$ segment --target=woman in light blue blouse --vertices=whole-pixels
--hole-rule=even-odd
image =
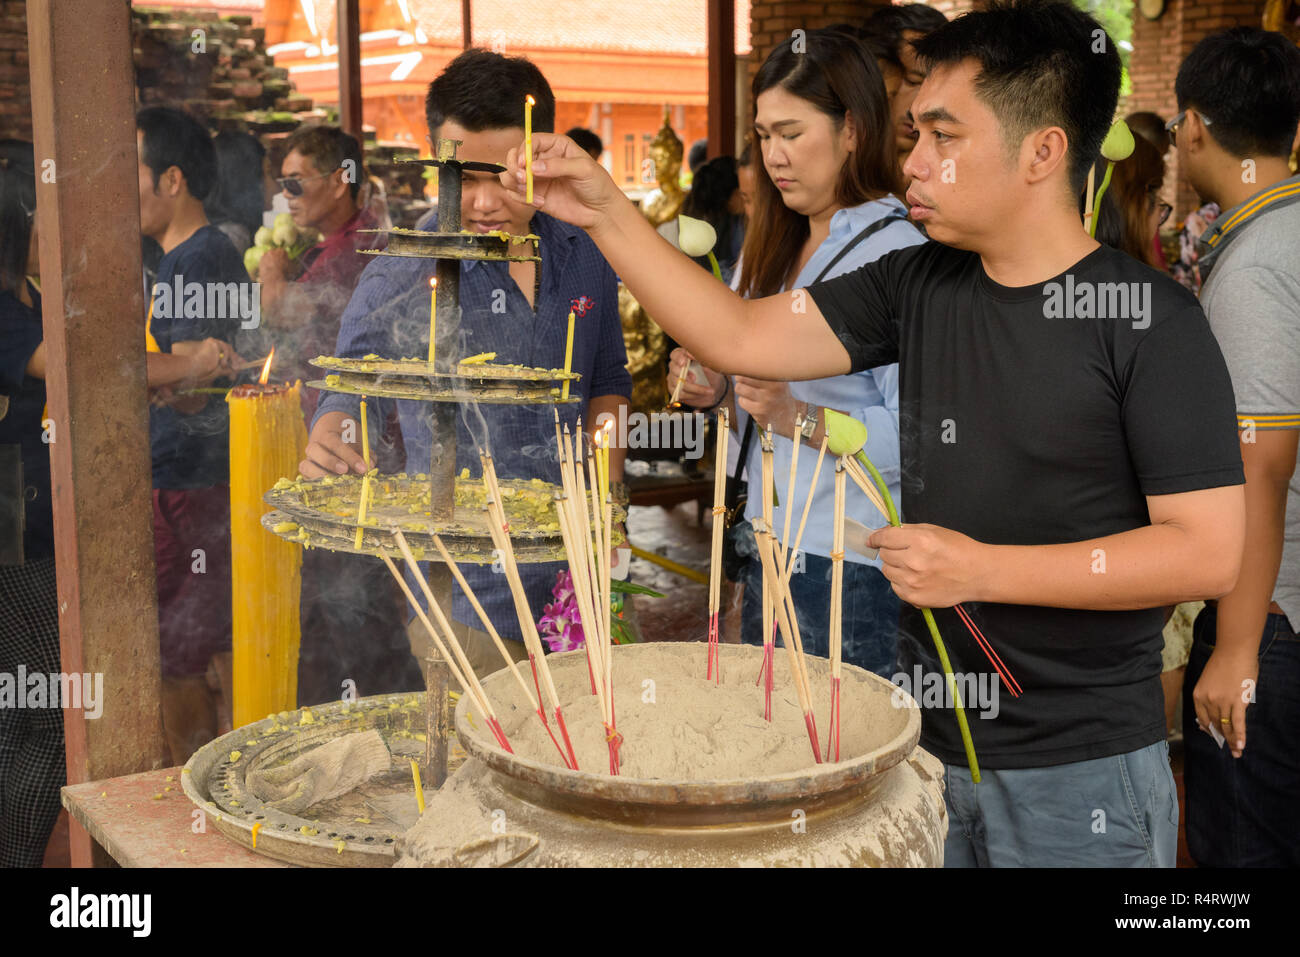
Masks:
[[[763,163],[756,173],[755,209],[733,285],[745,296],[762,297],[848,272],[891,251],[926,241],[906,219],[906,207],[890,194],[901,192],[887,96],[876,61],[851,38],[836,32],[816,30],[783,43],[770,54],[753,81],[754,131]],[[740,377],[728,378],[705,368],[703,386],[688,378],[679,395],[683,402],[709,411],[726,404],[732,414],[734,448],[749,430],[772,426],[775,439],[776,529],[782,531],[787,505],[792,507],[791,537],[798,525],[824,433],[824,413],[829,407],[865,422],[869,436],[865,452],[879,468],[896,500],[899,496],[898,366],[890,365],[849,375],[798,382],[779,382]],[[843,659],[887,677],[893,674],[899,604],[877,561],[846,551],[843,600]],[[827,656],[834,472],[829,454],[821,472],[802,544],[802,569],[792,576],[791,587],[805,651]],[[746,587],[741,635],[748,644],[762,643],[760,570],[748,521],[729,531],[747,562],[740,578]],[[745,466],[750,482],[746,519],[761,515],[761,446],[756,434],[750,440]],[[886,523],[884,518],[850,484],[846,514],[873,529]],[[794,496],[786,497],[795,422],[805,422]],[[680,348],[673,353],[669,374],[670,389],[690,355]]]

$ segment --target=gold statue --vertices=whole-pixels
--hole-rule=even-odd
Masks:
[[[633,389],[629,404],[629,411],[647,415],[662,411],[669,397],[666,384],[666,340],[663,332],[621,282],[619,288],[619,309],[628,359],[627,367],[633,379]],[[677,217],[685,197],[679,181],[683,152],[682,142],[670,126],[669,111],[665,109],[663,125],[649,147],[659,186],[644,197],[641,206],[642,214],[656,227]]]
[[[683,155],[683,143],[670,126],[668,109],[666,107],[662,127],[649,147],[650,157],[653,163],[658,186],[643,199],[641,209],[646,218],[656,227],[673,219],[678,215],[685,196],[679,182]]]

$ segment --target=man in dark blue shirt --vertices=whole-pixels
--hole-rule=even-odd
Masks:
[[[181,763],[218,732],[217,701],[204,677],[215,655],[221,672],[231,641],[228,414],[223,395],[155,395],[150,414],[155,539],[165,731],[174,762]],[[193,355],[214,339],[226,368],[237,357],[233,345],[241,328],[256,325],[258,298],[235,247],[221,231],[209,225],[201,203],[215,180],[216,158],[209,134],[196,120],[174,109],[148,108],[137,115],[141,232],[157,241],[164,250],[153,291],[146,339],[151,353]]]
[[[496,362],[551,368],[563,366],[568,313],[582,296],[595,303],[576,323],[571,368],[582,376],[574,388],[582,402],[562,405],[465,405],[458,418],[458,466],[479,475],[478,449],[491,451],[500,477],[559,480],[554,447],[554,408],[572,429],[580,415],[589,432],[603,412],[618,417],[631,388],[617,307],[617,278],[584,232],[550,217],[508,207],[496,174],[464,171],[462,183],[462,224],[470,231],[538,235],[541,262],[463,262],[460,283],[460,355],[496,352]],[[543,75],[529,61],[474,49],[460,56],[431,84],[426,105],[431,140],[458,139],[460,160],[500,163],[521,138],[524,97],[534,96],[534,129],[553,130],[555,99]],[[342,318],[337,355],[401,357],[427,354],[432,260],[380,258],[366,269]],[[365,471],[357,445],[343,442],[344,423],[360,414],[357,397],[333,392],[321,398],[302,470],[308,478]],[[462,571],[517,660],[526,657],[515,611],[504,577],[485,566],[466,565]],[[477,673],[488,674],[502,666],[500,655],[458,587],[453,597],[453,624]],[[429,403],[397,401],[409,473],[427,472],[433,440]],[[521,565],[521,574],[533,613],[539,616],[562,564]],[[379,435],[392,401],[378,399],[371,408],[370,435]],[[422,658],[428,639],[417,619],[410,629],[412,652]],[[622,481],[622,452],[611,450],[611,480]]]

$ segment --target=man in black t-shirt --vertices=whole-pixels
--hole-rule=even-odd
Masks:
[[[1094,242],[1079,223],[1078,200],[1115,109],[1121,67],[1112,43],[1095,20],[1065,2],[990,3],[915,42],[930,71],[912,107],[920,137],[905,165],[912,214],[937,242],[898,251],[827,283],[756,301],[738,299],[656,238],[603,172],[565,138],[534,134],[536,206],[587,229],[620,276],[661,325],[706,364],[728,372],[775,379],[817,378],[899,361],[904,526],[875,532],[885,574],[906,604],[933,607],[957,673],[966,676],[972,738],[983,769],[978,785],[968,769],[950,703],[915,685],[943,688],[929,638],[916,607],[904,610],[899,662],[924,710],[922,744],[946,762],[949,865],[1173,866],[1178,804],[1167,758],[1160,687],[1161,606],[1226,593],[1240,568],[1245,521],[1231,382],[1196,300],[1170,279]],[[990,666],[951,608],[965,605],[1023,690],[1019,698],[987,680]],[[516,150],[502,179],[522,193],[523,167]]]
[[[228,461],[229,422],[224,395],[187,394],[184,390],[156,393],[150,411],[155,553],[158,591],[164,732],[175,763],[181,763],[219,732],[219,703],[206,678],[211,664],[223,678],[229,670],[231,639],[230,517]],[[215,340],[226,373],[238,356],[233,346],[242,330],[256,326],[261,301],[232,242],[207,220],[202,203],[215,178],[216,158],[209,134],[196,120],[177,110],[153,106],[137,114],[141,232],[157,241],[164,251],[153,287],[146,339],[151,356],[192,356]]]

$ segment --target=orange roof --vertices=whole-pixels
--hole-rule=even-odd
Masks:
[[[472,28],[475,43],[484,47],[498,45],[506,49],[660,53],[691,56],[707,56],[707,18],[704,0],[610,0],[472,0]],[[401,26],[407,11],[431,41],[461,45],[460,0],[381,0],[377,17],[383,23],[366,23],[363,14],[363,29],[380,29]],[[264,0],[135,0],[134,6],[211,9],[258,14],[265,6]],[[750,0],[735,0],[735,43],[738,56],[750,53]],[[316,23],[333,38],[334,0],[299,0],[293,6],[312,9]]]

